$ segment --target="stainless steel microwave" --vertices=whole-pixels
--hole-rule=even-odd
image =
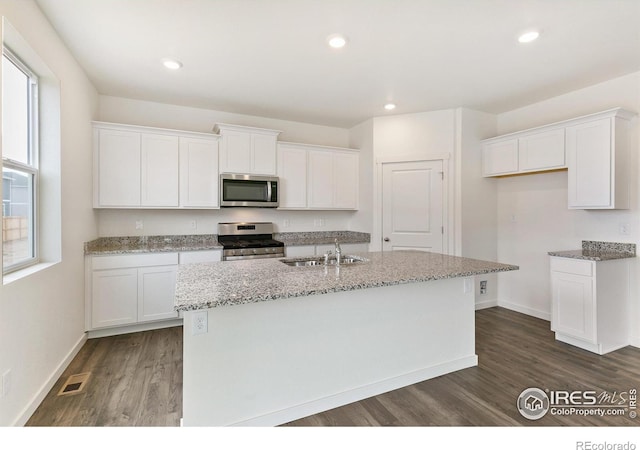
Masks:
[[[278,177],[263,176],[243,174],[230,174],[226,173],[220,175],[220,207],[265,207],[274,208],[278,206]]]

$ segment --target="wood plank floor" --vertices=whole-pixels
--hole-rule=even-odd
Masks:
[[[537,426],[639,426],[640,419],[630,419],[628,415],[604,417],[560,416],[548,414],[540,420],[531,421],[522,417],[516,409],[516,401],[523,389],[531,387],[553,390],[592,390],[618,393],[640,388],[640,349],[628,347],[602,357],[556,341],[547,322],[501,308],[492,308],[476,312],[476,343],[479,365],[292,422],[286,426],[506,426],[516,425]],[[178,426],[182,408],[182,327],[89,340],[28,422],[27,426]],[[66,397],[56,395],[69,375],[87,371],[93,372],[84,393]]]

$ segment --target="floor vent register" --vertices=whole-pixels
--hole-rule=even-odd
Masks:
[[[68,378],[60,390],[57,395],[59,396],[70,395],[78,394],[83,392],[85,385],[91,374],[91,372],[82,373],[73,375]]]

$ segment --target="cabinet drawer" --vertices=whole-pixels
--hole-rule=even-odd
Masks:
[[[553,271],[585,276],[593,276],[593,267],[594,263],[590,261],[558,257],[553,257],[551,260],[551,270]]]
[[[204,250],[202,251],[180,252],[179,257],[179,264],[196,263],[216,262],[221,261],[222,255],[222,250]]]
[[[178,253],[156,253],[154,254],[141,254],[119,255],[97,256],[92,257],[92,270],[100,270],[120,268],[128,268],[143,267],[178,264]]]

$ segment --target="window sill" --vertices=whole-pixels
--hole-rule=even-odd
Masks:
[[[14,282],[22,279],[46,269],[57,264],[57,262],[46,262],[42,263],[38,263],[28,267],[21,269],[15,271],[7,274],[2,277],[2,284],[7,285]]]

